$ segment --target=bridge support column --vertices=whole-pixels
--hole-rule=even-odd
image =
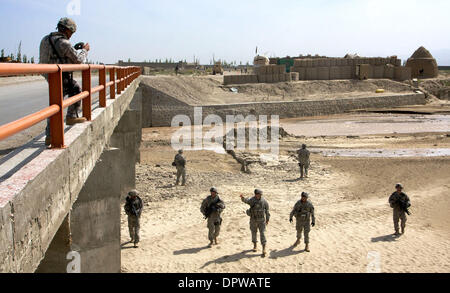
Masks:
[[[117,273],[121,270],[120,224],[121,204],[121,174],[124,167],[121,163],[120,157],[121,149],[111,148],[104,151],[81,191],[69,214],[59,229],[37,271],[39,273],[67,273],[67,266],[71,260],[67,260],[68,253],[73,251],[79,253],[80,259],[80,273]]]
[[[140,154],[139,150],[142,137],[141,120],[141,111],[135,110],[127,110],[123,116],[110,139],[110,146],[116,148],[120,149],[120,153],[117,159],[121,161],[120,164],[124,167],[121,171],[121,179],[122,184],[120,188],[122,195],[126,195],[130,190],[135,188],[135,180],[136,172],[135,164],[140,162]]]
[[[67,264],[72,263],[72,259],[66,260],[70,252],[79,252],[80,260],[80,273],[118,273],[121,269],[121,247],[120,243],[121,215],[125,197],[128,191],[135,188],[135,165],[139,160],[138,156],[141,137],[141,115],[139,110],[126,110],[110,139],[109,147],[105,149],[79,194],[70,212],[59,229],[36,273],[67,273]]]

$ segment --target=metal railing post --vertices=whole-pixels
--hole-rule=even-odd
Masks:
[[[117,81],[118,79],[117,88],[117,94],[120,95],[122,91],[122,80],[121,82],[122,76],[122,70],[123,70],[122,68],[118,68],[117,71]]]
[[[92,96],[91,75],[91,69],[89,64],[89,69],[85,70],[82,71],[82,85],[83,91],[88,91],[89,93],[88,97],[84,98],[82,102],[83,108],[83,117],[87,119],[87,121],[91,121],[91,116],[92,110],[91,112],[92,104]]]
[[[115,85],[116,77],[116,71],[114,67],[112,68],[110,68],[109,73],[110,78],[110,82],[113,82],[111,86],[110,87],[110,97],[111,99],[115,99],[116,93],[116,83]]]
[[[102,70],[101,68],[99,71],[99,84],[104,87],[99,93],[99,105],[101,108],[105,108],[106,106],[106,68],[104,65]]]
[[[64,135],[64,122],[63,95],[62,71],[60,67],[57,73],[51,73],[48,75],[49,89],[49,105],[58,105],[61,110],[50,118],[50,128],[51,144],[52,148],[65,148]]]

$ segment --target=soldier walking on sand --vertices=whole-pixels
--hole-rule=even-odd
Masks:
[[[267,242],[265,234],[266,227],[269,223],[270,218],[269,205],[267,201],[262,197],[263,193],[261,190],[257,189],[255,191],[255,196],[249,199],[245,199],[243,195],[240,196],[242,201],[250,206],[250,210],[247,210],[247,215],[250,216],[250,228],[252,235],[252,241],[254,245],[253,251],[256,252],[257,250],[257,235],[258,229],[260,234],[260,239],[263,249],[262,257],[266,257],[266,244]]]
[[[131,240],[130,243],[134,243],[134,247],[138,249],[138,244],[140,240],[139,234],[140,230],[140,219],[142,212],[143,208],[143,204],[142,199],[138,195],[140,194],[135,190],[131,190],[128,194],[124,208],[126,213],[128,216],[128,223],[130,236]]]
[[[177,155],[176,155],[174,159],[173,166],[175,166],[177,170],[177,176],[176,185],[179,185],[180,179],[182,176],[182,186],[185,186],[186,182],[186,161],[184,157],[183,156],[183,150],[179,150]]]
[[[301,196],[301,200],[296,203],[290,215],[290,222],[293,223],[293,218],[295,215],[296,219],[297,240],[293,246],[296,247],[300,244],[300,241],[302,236],[302,232],[304,232],[305,251],[310,253],[309,244],[309,233],[312,227],[316,226],[315,225],[314,205],[308,200],[310,194],[303,192]]]
[[[210,190],[211,195],[205,198],[202,203],[200,210],[207,220],[207,227],[209,231],[208,236],[210,243],[208,247],[212,247],[213,244],[218,245],[218,239],[220,232],[222,221],[221,214],[225,208],[225,203],[219,198],[217,189],[213,187]]]
[[[90,49],[90,45],[80,43],[81,50],[77,51],[70,43],[70,39],[77,29],[76,23],[71,18],[61,18],[57,25],[57,32],[51,33],[43,38],[40,45],[40,64],[81,64],[86,62],[88,52]],[[81,93],[81,87],[73,78],[73,72],[65,72],[62,74],[63,84],[63,95],[71,97]],[[86,122],[86,118],[79,118],[78,113],[81,108],[81,100],[73,105],[69,106],[66,117],[66,124],[69,125]],[[45,145],[51,145],[50,126],[49,118],[47,121]],[[43,76],[48,80],[48,75]]]
[[[308,149],[307,151],[307,146],[304,144],[303,144],[301,149],[297,151],[301,177],[299,178],[303,179],[304,177],[308,178],[308,170],[310,166],[310,153]]]
[[[396,186],[396,191],[390,196],[389,201],[391,208],[393,208],[393,217],[395,233],[394,235],[398,236],[404,234],[406,225],[407,218],[406,214],[410,215],[408,209],[411,205],[409,197],[403,192],[403,186],[399,182]],[[399,222],[401,219],[401,234],[399,230]]]

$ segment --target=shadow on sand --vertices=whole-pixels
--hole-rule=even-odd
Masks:
[[[134,248],[134,244],[130,241],[126,242],[121,244],[121,250],[129,249],[133,249]],[[131,244],[131,246],[126,246],[129,244]]]
[[[195,248],[187,249],[176,251],[173,252],[174,255],[193,254],[195,254],[207,249],[211,249],[210,247],[206,246],[205,247]]]
[[[300,250],[294,251],[295,246],[292,246],[288,248],[280,251],[274,250],[270,252],[270,257],[271,259],[275,259],[285,257],[296,255],[305,252],[305,250]]]
[[[233,255],[227,255],[219,258],[215,260],[210,261],[204,264],[201,268],[202,269],[212,264],[220,264],[227,263],[236,262],[242,259],[248,258],[249,259],[259,257],[261,257],[261,253],[253,254],[250,255],[249,253],[254,251],[250,250],[245,250],[247,251],[240,252]]]
[[[373,238],[372,239],[371,241],[375,243],[376,242],[393,242],[397,241],[400,237],[393,234],[389,234],[389,235],[382,236]]]
[[[296,178],[296,179],[283,180],[283,182],[291,183],[303,181],[304,180],[300,178]]]

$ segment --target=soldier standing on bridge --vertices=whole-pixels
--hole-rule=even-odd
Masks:
[[[252,235],[252,241],[254,245],[253,251],[256,252],[257,250],[257,233],[259,229],[260,235],[260,239],[263,249],[262,257],[266,257],[266,244],[267,242],[265,234],[266,227],[269,223],[270,218],[269,205],[267,201],[262,197],[263,193],[261,190],[257,189],[255,191],[255,196],[249,199],[245,199],[243,195],[240,196],[242,201],[250,206],[250,210],[247,210],[247,215],[250,216],[250,228]]]
[[[134,243],[134,247],[137,248],[140,240],[139,234],[140,228],[140,219],[142,212],[143,208],[143,204],[142,199],[138,195],[140,194],[135,190],[131,190],[126,199],[126,203],[124,207],[126,213],[128,217],[128,223],[130,236],[131,240],[130,243]]]
[[[186,160],[183,156],[183,150],[179,150],[177,155],[175,156],[174,160],[175,161],[171,164],[176,167],[177,171],[177,176],[176,185],[178,185],[181,177],[182,177],[182,186],[185,186],[186,182]]]
[[[303,144],[301,149],[297,151],[298,155],[298,159],[299,163],[300,171],[301,176],[300,179],[303,179],[305,174],[306,179],[307,177],[308,179],[308,170],[310,166],[310,153],[307,149],[305,144]]]
[[[310,194],[303,192],[301,196],[301,200],[296,203],[290,215],[290,222],[293,223],[293,218],[295,215],[296,219],[297,240],[293,246],[296,247],[300,244],[300,241],[302,236],[302,232],[304,232],[305,251],[310,253],[309,246],[309,233],[311,229],[311,225],[313,228],[315,225],[315,220],[314,207],[312,203],[308,199]]]
[[[210,190],[211,195],[204,199],[201,205],[200,212],[206,217],[204,218],[208,220],[207,225],[209,232],[208,237],[210,241],[209,247],[212,247],[213,244],[218,245],[218,237],[220,233],[220,229],[222,224],[221,212],[225,209],[225,203],[219,198],[217,189],[213,187]]]
[[[57,31],[50,34],[43,38],[40,45],[40,64],[81,64],[86,62],[87,58],[87,53],[90,49],[89,44],[83,44],[81,49],[78,53],[69,41],[72,35],[76,32],[77,28],[76,24],[72,19],[66,18],[62,18],[57,25]],[[80,93],[81,93],[81,87],[73,78],[73,72],[63,72],[63,95],[71,97]],[[85,122],[86,118],[79,118],[78,113],[81,107],[81,100],[68,108],[66,119],[66,125],[72,125]],[[47,123],[45,144],[50,145],[51,143],[50,130],[50,124],[48,119]],[[48,75],[43,76],[48,80]]]

